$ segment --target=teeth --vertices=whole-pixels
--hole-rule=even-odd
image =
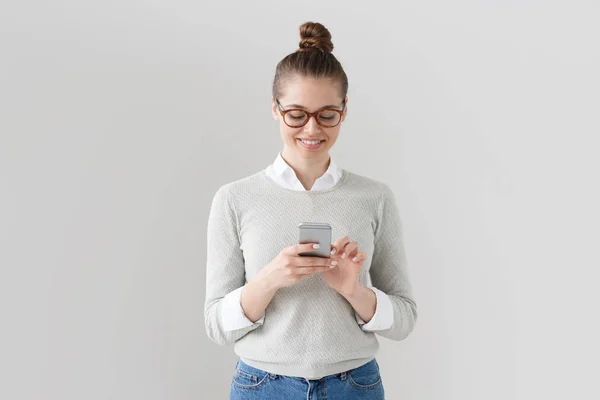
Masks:
[[[320,142],[320,140],[311,141],[303,140],[301,139],[302,142],[306,144],[312,145],[319,144]]]

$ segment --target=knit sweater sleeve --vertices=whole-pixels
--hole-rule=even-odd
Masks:
[[[221,310],[224,305],[223,299],[230,293],[245,285],[245,266],[239,238],[238,220],[234,202],[226,186],[222,186],[216,193],[213,198],[207,225],[207,252],[206,275],[206,292],[204,310],[206,332],[209,338],[216,343],[222,345],[232,344],[246,334],[262,325],[262,320],[239,329],[228,328],[225,323],[226,314]]]
[[[388,329],[375,331],[377,334],[392,340],[399,341],[405,339],[412,331],[417,319],[417,307],[412,292],[407,266],[407,259],[404,246],[401,218],[393,191],[388,186],[384,185],[379,206],[379,220],[375,231],[373,256],[370,271],[371,279],[373,286],[384,292],[392,302],[394,316],[392,326]]]

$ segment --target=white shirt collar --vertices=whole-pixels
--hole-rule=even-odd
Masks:
[[[271,177],[279,183],[280,185],[301,190],[305,190],[296,176],[294,171],[281,156],[281,152],[279,152],[273,163],[269,168]],[[342,171],[333,160],[330,156],[330,162],[328,168],[324,174],[316,180],[311,190],[322,190],[327,189],[336,185],[342,175]]]

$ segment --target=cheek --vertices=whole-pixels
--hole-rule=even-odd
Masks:
[[[280,130],[281,136],[285,139],[291,140],[293,141],[300,131],[301,130],[291,128],[283,123],[282,121],[280,124]]]
[[[334,131],[329,132],[328,135],[330,141],[334,142],[338,137],[340,129],[339,128]]]

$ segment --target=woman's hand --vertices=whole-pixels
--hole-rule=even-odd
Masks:
[[[267,282],[268,287],[277,290],[283,287],[291,286],[308,277],[320,272],[328,271],[334,267],[339,261],[329,258],[305,256],[300,256],[297,254],[314,251],[313,243],[306,244],[296,244],[285,248],[267,265],[259,271],[260,278]]]
[[[358,251],[358,243],[350,240],[348,236],[344,236],[336,241],[331,247],[333,253],[331,259],[338,262],[337,268],[321,272],[321,276],[327,285],[345,297],[348,297],[355,293],[360,286],[360,272],[366,257],[366,253]]]

